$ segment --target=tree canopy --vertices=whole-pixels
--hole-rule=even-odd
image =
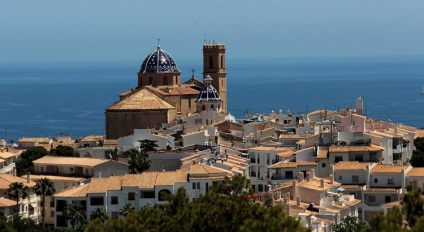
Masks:
[[[306,228],[302,227],[301,223],[297,219],[286,215],[283,207],[279,206],[262,207],[258,204],[252,202],[248,197],[248,189],[246,185],[249,182],[243,177],[238,176],[226,180],[224,187],[216,186],[212,186],[206,194],[200,196],[193,201],[189,202],[185,189],[180,188],[175,195],[169,195],[168,200],[169,204],[151,207],[144,207],[140,211],[130,214],[126,217],[121,219],[109,221],[108,225],[103,227],[99,221],[91,221],[87,228],[87,231],[100,231],[101,228],[105,231],[213,231],[243,231],[247,232],[252,231],[284,231],[291,232],[310,231]],[[234,187],[231,191],[228,186]],[[238,183],[232,183],[233,180]]]
[[[45,201],[46,196],[53,196],[53,195],[56,191],[54,184],[50,179],[46,178],[43,178],[36,180],[36,184],[34,187],[34,193],[35,191],[36,195],[40,195],[41,197],[43,207],[42,212],[42,224],[44,227],[45,217],[45,211],[46,199]]]
[[[22,153],[20,159],[16,161],[17,175],[21,176],[29,172],[34,173],[34,168],[33,161],[43,157],[49,154],[47,150],[43,147],[39,146],[38,147],[34,147],[30,148],[23,152]]]
[[[417,148],[413,152],[410,162],[413,167],[424,167],[424,137],[419,137],[414,140],[414,146]]]
[[[367,224],[359,219],[358,217],[354,216],[347,216],[343,218],[340,223],[334,225],[333,227],[333,231],[336,232],[361,232],[366,230],[367,228]]]
[[[139,151],[136,149],[131,149],[125,152],[124,151],[124,156],[128,158],[128,163],[130,167],[130,173],[141,173],[144,171],[149,169],[151,165],[151,160],[148,159],[149,155],[145,152],[143,151]]]
[[[140,144],[140,149],[143,151],[155,151],[158,146],[157,143],[157,141],[155,140],[143,139],[145,140],[139,140]]]
[[[76,157],[80,155],[76,153],[75,152],[74,148],[68,146],[58,145],[56,148],[52,149],[51,148],[50,154],[53,156],[73,157]]]

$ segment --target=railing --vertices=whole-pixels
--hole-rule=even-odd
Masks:
[[[12,163],[6,166],[1,169],[0,168],[0,173],[2,174],[10,172],[16,167],[15,163]]]

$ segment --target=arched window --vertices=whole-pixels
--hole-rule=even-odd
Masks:
[[[212,69],[213,69],[213,59],[211,55],[209,58],[209,68]]]
[[[149,77],[149,85],[152,85],[153,83],[153,78],[151,77]]]
[[[202,109],[204,112],[205,108],[205,105],[202,105]]]
[[[161,201],[166,201],[167,196],[171,194],[171,191],[167,190],[169,189],[164,189],[160,191],[159,190],[158,196],[158,200]]]
[[[222,54],[220,57],[221,68],[223,68],[221,69],[225,68],[224,63],[225,65],[224,61],[224,57]]]
[[[168,79],[166,75],[163,80],[163,85],[168,85]]]
[[[212,105],[211,103],[211,109],[215,108],[214,107],[213,103]]]

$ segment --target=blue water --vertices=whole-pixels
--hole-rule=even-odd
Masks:
[[[265,113],[281,109],[286,113],[288,108],[294,113],[303,113],[322,108],[334,110],[343,107],[355,107],[355,98],[364,97],[366,114],[374,118],[398,122],[417,127],[424,127],[424,95],[420,95],[421,87],[424,82],[424,56],[410,56],[408,57],[302,58],[290,58],[267,60],[227,60],[228,110],[238,118],[242,118],[245,113]],[[77,138],[87,135],[105,133],[104,109],[118,100],[118,94],[137,85],[137,73],[142,60],[130,60],[126,61],[61,61],[25,62],[0,62],[0,137],[8,140],[32,136],[53,136],[67,135]],[[185,60],[177,60],[184,81],[191,77],[191,68],[197,70],[195,74],[200,79],[202,67],[201,61]]]

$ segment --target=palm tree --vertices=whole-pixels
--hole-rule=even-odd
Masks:
[[[143,151],[152,151],[156,150],[157,146],[158,148],[157,141],[155,140],[143,139],[145,140],[139,140],[140,144],[140,149]]]
[[[43,207],[42,214],[42,225],[45,226],[45,207],[46,203],[45,200],[46,196],[53,196],[56,191],[54,184],[50,179],[46,178],[43,178],[36,180],[36,184],[34,187],[34,191],[37,195],[41,195],[42,197],[42,203]]]
[[[133,207],[130,203],[128,203],[124,205],[120,210],[119,214],[125,217],[131,213],[135,211],[134,205]]]
[[[130,173],[141,173],[146,170],[150,168],[151,164],[151,160],[148,159],[149,156],[148,156],[147,152],[141,151],[136,150],[138,149],[130,149],[124,153],[124,156],[128,158],[128,163],[130,166]]]
[[[67,206],[66,207],[64,211],[64,215],[70,222],[73,229],[75,229],[75,225],[83,223],[86,219],[86,214],[81,204],[77,203],[74,203]]]
[[[14,182],[9,185],[9,189],[6,190],[6,194],[9,198],[14,199],[16,199],[16,205],[17,213],[19,213],[19,201],[21,198],[25,198],[28,197],[29,193],[29,188],[26,186],[21,182]]]
[[[97,208],[93,211],[91,212],[90,216],[90,220],[94,220],[99,219],[104,223],[105,221],[109,220],[109,216],[105,209],[100,207],[98,208]]]

